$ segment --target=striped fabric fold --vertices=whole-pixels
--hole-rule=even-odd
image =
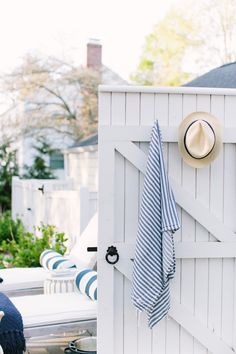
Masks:
[[[42,267],[49,270],[61,269],[65,269],[76,268],[76,266],[74,262],[70,260],[67,256],[64,256],[59,253],[54,251],[55,250],[44,250],[40,256],[40,260],[39,260]]]
[[[75,278],[75,286],[76,290],[77,290],[83,294],[88,296],[91,300],[97,300],[97,272],[90,269],[84,269],[77,273],[77,274]]]
[[[165,169],[162,149],[161,136],[158,122],[156,122],[153,128],[149,151],[139,216],[139,222],[134,261],[132,283],[132,302],[137,309],[147,312],[148,316],[148,325],[151,328],[161,320],[168,312],[170,305],[169,280],[174,277],[175,269],[175,255],[173,235],[175,231],[179,229],[180,225],[177,213],[175,201],[168,179]]]

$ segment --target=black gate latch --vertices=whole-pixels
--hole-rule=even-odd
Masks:
[[[42,192],[43,195],[44,193],[44,185],[41,186],[43,187],[39,187],[38,190]]]
[[[106,256],[105,257],[106,261],[110,264],[116,264],[119,260],[119,255],[116,247],[114,246],[109,246],[107,250]],[[109,259],[111,257],[115,257],[113,256],[117,257],[113,260]]]

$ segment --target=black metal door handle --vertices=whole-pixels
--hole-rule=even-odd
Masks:
[[[108,263],[113,265],[117,263],[119,260],[119,255],[116,247],[115,246],[112,246],[108,247],[105,258]],[[115,259],[113,260],[110,259],[110,257],[114,257],[115,255]]]

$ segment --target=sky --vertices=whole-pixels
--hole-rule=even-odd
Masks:
[[[84,64],[86,59],[86,44],[90,38],[99,39],[103,47],[103,63],[118,73],[127,80],[130,74],[135,71],[140,57],[145,38],[152,30],[154,26],[165,14],[172,4],[176,4],[179,0],[83,0],[0,0],[0,43],[1,47],[0,62],[0,73],[10,71],[20,63],[22,57],[28,53],[38,53],[42,55],[51,55],[80,64]]]

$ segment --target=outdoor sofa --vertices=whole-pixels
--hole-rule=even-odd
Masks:
[[[77,291],[75,292],[48,294],[40,294],[28,295],[31,289],[36,290],[42,289],[44,282],[48,275],[48,271],[42,268],[8,269],[0,271],[0,276],[5,280],[0,285],[0,291],[4,292],[8,295],[15,292],[18,296],[11,296],[10,299],[22,315],[25,336],[26,340],[32,337],[67,332],[84,330],[88,331],[91,335],[96,335],[97,301],[93,301],[87,296]],[[98,229],[97,220],[97,212],[92,218],[73,248],[70,253],[70,258],[78,265],[88,268],[94,267],[96,263],[96,252],[88,253],[87,248],[97,246],[97,233]],[[14,275],[18,275],[14,282]],[[23,278],[18,278],[21,273]],[[20,297],[19,294],[25,294]]]

